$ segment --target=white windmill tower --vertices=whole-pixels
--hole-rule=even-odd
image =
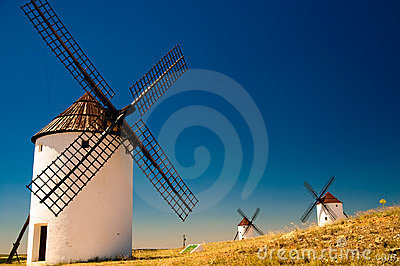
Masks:
[[[319,194],[317,194],[315,190],[305,181],[304,184],[306,188],[315,199],[310,205],[305,212],[301,218],[301,220],[304,224],[309,217],[312,212],[316,206],[317,214],[317,221],[319,226],[323,226],[334,221],[340,219],[348,217],[343,210],[343,203],[340,201],[329,192],[327,190],[332,184],[335,179],[336,178],[332,176],[328,181]]]
[[[52,211],[58,212],[60,208],[53,206],[51,210],[44,204],[40,203],[40,199],[32,193],[30,212],[30,224],[28,236],[28,262],[45,261],[50,264],[62,262],[82,261],[97,257],[113,257],[120,256],[127,257],[131,256],[132,238],[133,182],[132,157],[120,146],[93,179],[69,205],[63,212],[56,217]],[[96,120],[105,125],[104,109],[88,92],[53,120],[45,127],[31,138],[35,145],[33,177],[37,177],[62,154],[65,149],[83,132],[88,136],[92,134],[101,135],[95,128],[89,126]],[[92,145],[87,137],[74,145],[77,151],[86,151]],[[70,186],[72,190],[78,190],[82,183]],[[37,180],[37,184],[44,183]],[[69,191],[71,195],[75,192]]]
[[[234,240],[238,239],[239,240],[246,239],[254,237],[254,231],[258,233],[259,235],[263,235],[264,234],[254,223],[255,220],[261,209],[257,208],[254,214],[253,215],[251,220],[250,220],[239,207],[238,212],[243,218],[239,224],[237,226],[237,232],[234,238]]]
[[[253,226],[251,226],[250,222],[247,218],[243,218],[237,227],[238,237],[239,240],[250,238],[252,238],[254,235],[254,230]]]
[[[28,264],[43,261],[47,264],[67,263],[77,261],[84,261],[95,258],[110,258],[131,256],[132,240],[132,159],[136,162],[147,178],[180,218],[184,221],[198,201],[177,172],[143,121],[139,120],[131,127],[124,118],[137,110],[142,116],[187,69],[180,47],[176,46],[169,52],[141,79],[130,88],[134,101],[123,109],[117,109],[111,102],[114,92],[83,52],[53,10],[46,0],[32,0],[21,8],[48,46],[86,92],[80,99],[58,116],[32,138],[35,145],[35,156],[32,182],[26,186],[31,192],[31,204],[29,225],[27,259]]]

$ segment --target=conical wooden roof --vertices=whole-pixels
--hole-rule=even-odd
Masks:
[[[329,192],[327,192],[321,199],[323,203],[343,203],[339,200]]]
[[[238,226],[249,225],[250,225],[250,221],[246,218],[243,218],[239,224],[238,225]]]
[[[81,132],[85,131],[90,132],[101,132],[105,129],[106,123],[104,113],[104,109],[98,101],[89,93],[86,93],[76,101],[68,108],[63,112],[56,117],[46,126],[34,135],[31,139],[34,144],[37,139],[43,136],[57,133],[68,132]],[[100,125],[93,126],[93,121],[100,122]]]

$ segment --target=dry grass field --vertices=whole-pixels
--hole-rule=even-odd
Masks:
[[[357,214],[353,217],[321,228],[314,225],[306,229],[295,228],[287,233],[275,233],[246,240],[209,243],[205,245],[204,252],[184,255],[179,254],[180,249],[152,250],[134,250],[132,259],[117,261],[95,261],[88,263],[77,263],[72,265],[130,265],[134,264],[149,265],[210,265],[214,264],[227,265],[268,265],[291,264],[328,265],[326,264],[368,265],[385,264],[400,265],[400,207],[394,206]]]

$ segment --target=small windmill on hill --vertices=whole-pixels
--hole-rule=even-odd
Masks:
[[[236,239],[240,240],[249,238],[254,237],[254,231],[258,233],[260,235],[264,235],[264,234],[254,223],[254,222],[260,211],[258,207],[250,220],[240,208],[237,211],[243,218],[237,227],[237,232],[233,240],[237,240]]]
[[[143,115],[187,69],[183,54],[179,46],[174,47],[142,78],[130,88],[133,98],[133,102],[121,109],[116,108],[111,102],[114,92],[84,53],[46,0],[32,0],[21,8],[45,42],[86,93],[70,107],[58,116],[32,138],[35,145],[35,156],[32,182],[27,186],[31,192],[31,202],[28,241],[27,259],[28,263],[40,261],[50,264],[84,261],[95,257],[102,258],[124,257],[131,256],[132,240],[132,202],[133,184],[132,161],[135,161],[154,187],[180,218],[184,221],[196,205],[198,200],[179,175],[144,122],[140,120],[131,126],[125,121],[126,117],[136,111]]]
[[[305,223],[310,216],[316,206],[317,212],[317,217],[318,225],[322,226],[326,224],[331,223],[336,220],[342,218],[347,217],[343,210],[343,203],[331,194],[328,190],[336,178],[332,176],[328,181],[319,194],[305,181],[304,185],[309,193],[316,199],[311,203],[301,218],[301,222]]]

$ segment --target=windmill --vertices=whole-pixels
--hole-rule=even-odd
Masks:
[[[28,242],[28,262],[43,261],[50,264],[87,260],[93,258],[131,256],[132,238],[132,161],[135,161],[154,187],[183,222],[199,201],[179,175],[144,122],[140,119],[130,126],[124,118],[137,111],[142,116],[172,85],[188,69],[179,45],[170,50],[157,64],[130,88],[134,100],[121,110],[117,108],[110,102],[115,93],[85,54],[46,0],[32,0],[21,8],[47,45],[86,93],[69,108],[54,119],[51,123],[36,134],[32,139],[35,144],[34,172],[32,180],[27,187],[31,192],[31,203]]]
[[[254,222],[260,211],[258,207],[250,220],[240,208],[237,211],[243,218],[239,224],[238,225],[237,232],[233,240],[239,239],[237,240],[240,240],[245,239],[253,237],[254,231],[255,231],[260,235],[264,235],[264,234],[254,223]]]
[[[333,176],[329,178],[329,179],[325,186],[322,189],[319,194],[315,191],[307,181],[304,182],[304,185],[309,193],[316,199],[311,203],[301,218],[301,222],[305,223],[310,216],[314,209],[317,208],[317,217],[318,225],[321,226],[347,216],[343,210],[343,203],[331,194],[328,190],[336,178]]]

